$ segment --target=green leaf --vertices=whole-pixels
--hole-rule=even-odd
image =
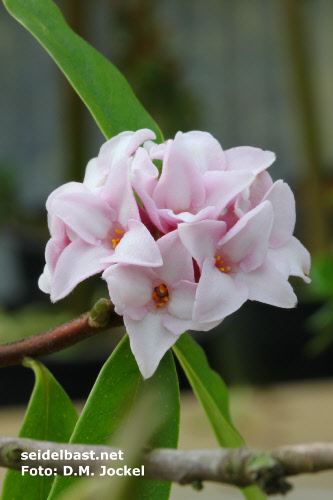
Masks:
[[[231,448],[239,447],[245,444],[243,439],[231,423],[229,412],[228,390],[222,378],[214,371],[210,368],[203,350],[197,343],[188,333],[184,333],[173,347],[175,353],[188,379],[195,394],[202,406],[211,425],[220,446]],[[262,500],[266,498],[259,488],[253,486],[242,490],[245,497],[249,500]]]
[[[23,363],[27,367],[33,369],[36,378],[35,385],[19,436],[20,437],[42,440],[60,442],[68,442],[78,418],[75,408],[66,393],[46,368],[46,367],[39,362],[30,358],[26,358]],[[46,500],[55,477],[22,475],[20,471],[9,470],[6,476],[3,489],[2,500],[24,499],[25,500]]]
[[[70,29],[58,7],[51,0],[3,0],[6,7],[12,16],[36,37],[57,64],[90,111],[107,139],[125,130],[135,130],[148,127],[156,133],[158,141],[162,142],[162,135],[157,125],[137,99],[124,77],[110,62]]]
[[[176,448],[178,442],[179,422],[180,410],[178,380],[171,351],[165,355],[153,377],[143,382],[143,380],[134,357],[130,349],[127,335],[120,343],[103,367],[97,379],[70,440],[71,443],[94,444],[109,444],[126,416],[131,412],[135,412],[138,395],[153,391],[159,401],[158,408],[163,411],[163,422],[161,427],[150,443],[150,447],[165,447]],[[135,499],[145,499],[156,498],[164,500],[169,498],[171,484],[163,481],[141,480],[140,490]],[[71,476],[63,477],[57,476],[48,500],[54,500],[65,490],[79,479]]]

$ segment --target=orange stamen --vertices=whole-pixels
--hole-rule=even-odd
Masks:
[[[124,231],[123,230],[115,229],[115,232],[118,234],[124,234]]]

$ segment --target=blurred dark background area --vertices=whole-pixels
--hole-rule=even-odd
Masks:
[[[58,4],[72,28],[114,63],[125,75],[138,97],[160,126],[166,139],[178,132],[196,129],[209,131],[220,141],[224,149],[240,145],[251,145],[277,152],[277,162],[269,169],[273,179],[283,178],[294,190],[298,211],[296,234],[313,255],[312,284],[308,286],[297,280],[291,280],[300,301],[295,310],[283,310],[250,301],[212,332],[195,335],[206,351],[212,366],[231,384],[262,384],[308,378],[333,376],[333,268],[332,245],[333,179],[333,29],[333,3],[328,0],[205,0],[112,0],[58,0]],[[48,236],[45,202],[50,192],[61,184],[72,180],[81,181],[88,160],[97,155],[104,138],[89,113],[46,52],[6,11],[1,2],[0,7],[0,295],[0,344],[32,335],[68,320],[90,308],[96,299],[107,295],[107,288],[98,276],[80,285],[69,297],[54,305],[38,288],[37,282],[44,265],[44,251]],[[46,364],[73,398],[86,397],[101,366],[121,336],[121,330],[106,333],[44,360]],[[0,369],[0,404],[16,403],[26,399],[34,377],[20,366]]]

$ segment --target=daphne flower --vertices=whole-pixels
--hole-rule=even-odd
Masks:
[[[83,183],[91,189],[100,189],[105,183],[109,174],[114,166],[119,162],[130,158],[141,145],[146,142],[156,138],[156,136],[154,132],[148,129],[142,129],[135,132],[129,131],[123,132],[112,138],[103,144],[100,150],[98,157],[90,160],[86,168],[86,171]]]
[[[160,238],[157,242],[163,261],[163,266],[153,268],[131,265],[117,264],[110,267],[103,273],[103,277],[107,282],[111,299],[115,306],[115,311],[124,316],[124,321],[130,340],[131,348],[143,376],[147,378],[153,374],[166,351],[174,344],[182,333],[189,329],[196,330],[209,330],[221,322],[209,320],[200,324],[192,319],[194,301],[197,288],[194,277],[192,258],[179,239],[178,232],[174,231]]]
[[[174,140],[170,140],[163,144],[151,147],[149,153],[141,147],[135,155],[132,165],[132,179],[133,185],[144,205],[150,218],[156,227],[164,233],[176,228],[178,223],[185,222],[194,222],[206,219],[217,219],[228,204],[240,193],[252,183],[255,178],[251,168],[237,169],[239,158],[228,157],[219,144],[211,135],[205,132],[194,131],[186,133],[177,132]],[[246,157],[251,159],[250,164],[256,163],[259,170],[267,167],[276,158],[272,153],[255,149],[255,154],[248,151],[255,148],[246,148]],[[153,164],[152,159],[163,160],[162,173],[158,180],[159,172]],[[229,163],[236,164],[236,168],[228,168]]]
[[[154,240],[146,227],[141,223],[138,208],[129,179],[129,175],[126,158],[114,165],[108,177],[104,188],[98,192],[93,191],[83,184],[72,182],[60,187],[51,194],[47,201],[47,208],[52,221],[51,230],[51,239],[47,247],[46,258],[46,266],[39,282],[41,289],[51,294],[51,301],[57,301],[70,293],[77,284],[87,278],[102,271],[112,264],[120,262],[153,267],[162,264],[160,253]],[[56,235],[52,228],[55,224],[58,230]]]

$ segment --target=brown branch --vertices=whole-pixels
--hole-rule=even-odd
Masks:
[[[259,452],[245,448],[204,450],[189,450],[157,449],[146,452],[142,455],[142,463],[145,477],[153,479],[172,481],[182,484],[191,484],[196,486],[204,481],[212,481],[242,487],[253,485],[258,485],[268,494],[285,493],[291,489],[290,484],[286,481],[285,477],[306,473],[310,473],[333,469],[333,443],[314,443],[308,444],[281,447],[269,452]],[[0,436],[0,466],[17,470],[24,466],[35,468],[39,467],[56,469],[58,474],[63,474],[63,466],[70,466],[73,472],[82,472],[82,468],[88,467],[88,474],[103,475],[103,466],[116,468],[126,466],[131,458],[126,456],[126,450],[119,458],[119,448],[113,448],[104,446],[73,444],[65,444],[4,436]],[[65,450],[72,453],[89,453],[89,460],[67,459],[61,458],[61,451],[64,455]],[[21,460],[22,452],[48,453],[48,457],[34,459]],[[51,460],[51,453],[58,453],[59,460]],[[102,458],[109,456],[108,460],[101,460],[102,451],[106,454]],[[116,461],[111,459],[117,457]]]
[[[34,358],[42,356],[49,355],[64,349],[101,332],[111,327],[119,326],[123,324],[122,317],[117,315],[114,311],[112,303],[105,299],[101,299],[95,305],[92,310],[69,322],[61,325],[55,328],[39,334],[16,342],[0,345],[0,367],[20,364],[26,356]]]

